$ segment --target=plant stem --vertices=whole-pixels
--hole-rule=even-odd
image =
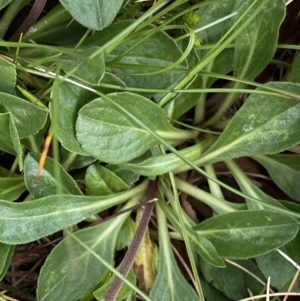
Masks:
[[[211,194],[215,197],[216,197],[220,199],[224,199],[224,197],[221,190],[220,185],[215,182],[208,178],[209,179],[207,179]],[[216,178],[215,169],[214,171],[213,165],[209,165],[211,164],[204,166],[206,172],[212,176],[212,177]]]
[[[4,13],[0,21],[0,39],[3,39],[11,23],[18,13],[24,6],[30,2],[30,0],[13,0],[7,8]]]
[[[219,121],[226,112],[232,105],[236,100],[238,96],[238,94],[236,93],[230,93],[228,94],[227,94],[225,99],[220,106],[215,114],[207,121],[203,124],[203,127],[207,127],[215,124]],[[235,82],[232,87],[232,90],[239,89],[241,89],[243,85],[243,84],[236,82]]]
[[[234,204],[229,202],[222,199],[217,198],[211,194],[204,191],[185,181],[184,181],[177,177],[175,177],[175,182],[178,189],[191,196],[199,200],[207,205],[213,209],[216,213],[221,214],[232,212],[237,210]]]
[[[119,269],[120,273],[126,277],[133,263],[143,238],[146,230],[148,226],[154,206],[153,201],[149,204],[145,205],[145,208],[133,239],[123,260],[121,264]],[[115,301],[122,286],[123,283],[121,278],[115,278],[105,294],[104,301]],[[150,200],[154,199],[157,191],[157,185],[155,181],[151,181],[149,184],[147,199]]]

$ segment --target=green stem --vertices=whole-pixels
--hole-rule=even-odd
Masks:
[[[224,197],[219,184],[215,182],[208,178],[208,183],[210,190],[211,194],[215,197],[219,198],[220,199],[224,199]],[[215,169],[214,171],[213,165],[209,165],[211,164],[204,166],[205,171],[210,175],[215,178],[216,178]]]
[[[204,191],[198,188],[197,188],[189,183],[180,179],[180,178],[176,177],[175,180],[176,185],[178,189],[204,203],[213,209],[216,213],[221,214],[232,212],[237,210],[235,205],[222,199],[217,198],[211,194]]]
[[[0,21],[0,39],[3,39],[11,23],[14,19],[20,10],[31,1],[29,0],[13,0],[7,8],[4,13]]]
[[[203,127],[207,127],[216,124],[233,104],[237,99],[238,95],[237,93],[231,93],[227,94],[225,99],[220,106],[215,114],[207,121],[203,124]],[[241,83],[235,82],[232,87],[232,90],[243,88],[240,86],[244,86]]]
[[[177,130],[177,129],[171,132],[169,131],[157,131],[156,133],[163,139],[174,141],[180,140],[181,141],[185,141],[190,139],[194,139],[196,138],[198,134],[197,131],[183,130]]]
[[[201,93],[200,97],[199,98],[195,107],[195,113],[194,120],[193,124],[197,124],[201,123],[204,119],[205,115],[205,111],[206,97],[206,93]]]

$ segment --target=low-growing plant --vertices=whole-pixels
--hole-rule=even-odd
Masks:
[[[24,255],[36,252],[47,245],[49,251],[39,272],[36,295],[39,301],[136,300],[237,300],[261,293],[293,291],[299,293],[300,282],[293,279],[297,267],[281,256],[299,263],[300,173],[300,158],[297,152],[300,139],[300,59],[297,55],[290,65],[275,55],[278,49],[299,49],[299,46],[278,44],[279,31],[286,14],[286,3],[282,0],[139,1],[107,0],[62,0],[36,21],[46,2],[37,0],[20,28],[12,22],[23,7],[28,8],[29,0],[1,0],[0,115],[0,146],[3,164],[0,168],[0,274],[4,284],[9,280],[8,271],[12,258],[22,255],[15,247],[34,242],[34,251],[26,251]],[[271,64],[287,76],[265,75],[264,69]],[[268,192],[262,179],[266,177],[275,193]]]

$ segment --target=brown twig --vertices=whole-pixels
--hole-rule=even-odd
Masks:
[[[35,0],[35,1],[28,15],[21,25],[17,30],[9,39],[9,41],[18,41],[22,33],[24,34],[28,32],[28,31],[37,20],[41,13],[47,1],[48,0]]]
[[[120,270],[119,268],[120,273],[126,277],[133,263],[142,240],[145,232],[148,226],[154,206],[154,201],[144,205],[144,211],[141,218],[140,223],[139,223],[132,241],[124,258],[120,265]],[[108,289],[103,301],[115,301],[118,294],[122,286],[123,282],[120,278],[116,277]],[[156,181],[151,181],[149,184],[147,199],[152,201],[155,197],[157,190],[157,185]]]

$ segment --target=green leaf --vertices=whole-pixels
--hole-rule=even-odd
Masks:
[[[137,123],[134,119],[130,117],[122,110],[117,106],[120,106],[128,111],[138,120],[142,120],[144,124],[161,136],[165,138],[174,139],[178,138],[177,133],[182,139],[184,131],[177,130],[170,125],[165,115],[164,111],[155,104],[144,97],[131,93],[123,92],[108,95],[112,102],[102,98],[95,99],[80,109],[76,123],[77,140],[81,145],[82,149],[99,160],[109,163],[120,164],[131,160],[141,155],[151,147],[157,144],[156,139]]]
[[[15,149],[14,146],[11,135],[10,135],[11,115],[10,113],[0,113],[0,149],[8,153],[15,155],[17,154]]]
[[[201,18],[201,22],[196,26],[196,30],[211,24],[237,11],[242,4],[243,4],[244,0],[222,0],[221,2],[217,1],[209,2],[205,5],[201,6],[196,12]],[[200,31],[198,34],[202,40],[203,44],[214,44],[219,41],[222,36],[230,29],[234,22],[234,18],[229,18],[224,21]]]
[[[224,262],[218,254],[216,249],[210,241],[204,237],[200,235],[195,231],[192,228],[188,227],[187,230],[188,235],[193,248],[199,255],[211,265],[215,266],[220,268],[225,266]],[[181,234],[181,228],[177,217],[174,213],[165,202],[160,202],[159,200],[159,204],[164,212],[169,221],[171,222],[173,227]]]
[[[286,209],[279,201],[271,197],[265,193],[254,184],[245,174],[239,167],[235,162],[231,162],[227,161],[225,163],[237,182],[242,192],[247,196],[248,195],[261,201],[259,203],[252,200],[246,197],[246,201],[248,209],[251,210],[266,209],[270,209],[263,204],[270,205],[275,209],[276,207],[282,209]]]
[[[56,300],[67,301],[78,300],[86,294],[97,284],[99,280],[106,271],[106,267],[99,262],[98,259],[79,243],[70,236],[67,237],[56,246],[48,257],[41,271],[38,284],[37,295],[38,300],[49,301]],[[94,227],[77,231],[74,234],[80,241],[92,251],[108,262],[113,262],[116,241],[119,230],[127,216],[125,215],[103,223]],[[73,283],[77,285],[69,285]]]
[[[88,28],[95,30],[100,30],[109,25],[114,19],[118,12],[121,7],[123,0],[106,1],[100,0],[85,0],[84,2],[80,0],[60,0],[60,2],[76,21]]]
[[[67,73],[71,71],[75,68],[78,67],[76,71],[72,73],[72,76],[88,84],[93,85],[98,85],[104,75],[105,71],[105,66],[103,54],[102,52],[92,59],[88,59],[88,61],[83,61],[76,57],[69,55],[64,54],[59,57],[56,61],[61,62],[61,69]],[[77,50],[77,53],[87,58],[98,50],[100,47],[95,46],[85,49],[81,49]]]
[[[162,212],[160,214],[158,209],[157,211],[158,219],[160,224],[159,227],[159,258],[157,275],[153,286],[151,290],[149,295],[152,300],[169,301],[179,301],[186,300],[193,301],[200,300],[196,293],[186,280],[179,269],[175,260],[173,253],[171,249],[170,239],[168,234],[166,222]]]
[[[142,30],[136,36],[114,48],[111,54],[107,58],[106,62],[112,73],[116,73],[119,78],[124,81],[127,86],[145,89],[163,89],[173,87],[178,80],[184,76],[183,72],[171,70],[157,74],[147,75],[151,72],[159,71],[173,64],[181,58],[182,52],[175,41],[169,35],[162,31],[156,33],[151,35],[148,34],[146,40],[141,41]],[[107,28],[90,37],[85,45],[103,45],[122,31],[132,23],[132,21],[120,21],[112,24]],[[186,62],[182,62],[177,68],[186,69],[187,65]],[[149,25],[143,30],[155,30],[154,25]],[[144,94],[149,95],[153,95],[153,93],[147,93],[145,90]],[[120,55],[123,58],[117,59]],[[117,62],[110,62],[115,59]],[[127,52],[130,48],[131,50]]]
[[[81,195],[82,194],[76,183],[68,173],[64,170],[60,164],[49,157],[47,157],[42,171],[38,180],[35,180],[40,159],[41,155],[36,153],[29,153],[26,158],[24,164],[24,170],[25,182],[28,190],[35,198],[39,198],[47,196],[56,194],[59,192],[63,194]]]
[[[194,249],[201,257],[202,258],[211,265],[220,268],[226,267],[225,266],[224,262],[217,252],[216,248],[214,246],[209,240],[202,236],[198,235],[198,233],[197,232],[192,230],[193,229],[187,229],[190,239],[191,237],[191,242]]]
[[[81,155],[77,153],[71,152],[66,149],[62,146],[61,148],[61,152],[62,164],[66,171],[77,169],[80,169],[89,165],[96,161],[95,157]]]
[[[0,9],[1,9],[7,5],[11,2],[13,1],[11,0],[0,0]]]
[[[269,252],[285,244],[293,239],[298,232],[299,226],[295,220],[287,215],[269,210],[255,210],[251,211],[242,211],[232,212],[213,217],[208,219],[193,228],[199,234],[211,241],[220,256],[228,258],[232,258],[245,259]]]
[[[66,149],[72,152],[85,156],[88,154],[80,147],[80,145],[76,139],[75,128],[75,122],[80,108],[94,99],[95,99],[97,95],[83,88],[69,83],[64,82],[59,85],[58,92],[58,106],[59,108],[57,117],[56,115],[57,123],[57,130],[56,134],[59,140]],[[102,77],[101,83],[125,86],[125,84],[120,80],[113,75],[106,72],[103,78]],[[111,92],[111,89],[101,88],[102,93]],[[84,160],[82,157],[82,161],[90,161],[91,159]]]
[[[285,3],[281,0],[269,0],[262,10],[257,14],[253,20],[240,35],[236,38],[235,43],[234,70],[234,76],[246,79],[252,79],[259,75],[273,57],[276,49],[278,40],[279,28],[285,16]],[[244,2],[243,4],[239,9],[236,18],[238,21],[241,16],[253,1],[249,0]],[[244,18],[246,19],[255,12],[256,7],[254,6],[247,14]]]
[[[19,177],[21,178],[0,178],[0,199],[8,201],[13,201],[17,200],[20,196],[26,189],[26,188],[23,177]]]
[[[107,282],[100,288],[96,291],[94,293],[95,298],[98,300],[103,300],[104,296],[105,296],[108,289],[110,285],[115,278],[115,276],[111,276]],[[132,291],[133,290],[124,283],[121,288],[119,293],[116,299],[114,300],[119,301],[124,300]],[[132,269],[131,268],[126,278],[131,282],[131,283],[136,284],[136,278],[134,274]]]
[[[166,105],[165,109],[167,113],[167,115],[171,118],[176,120],[193,107],[195,106],[198,101],[200,97],[198,93],[182,93],[180,94],[175,96],[173,100]],[[201,76],[198,76],[192,83],[189,87],[189,89],[199,89],[203,87],[203,81]]]
[[[8,268],[9,268],[13,254],[14,254],[15,247],[11,245],[0,243],[0,251],[1,249],[0,256],[0,279],[1,281],[6,274]]]
[[[300,122],[300,102],[288,100],[281,97],[252,94],[247,100],[240,110],[236,113],[217,141],[210,147],[200,160],[205,164],[211,163],[244,156],[248,156],[277,153],[290,148],[300,142],[300,127],[294,126]],[[296,84],[282,82],[283,83],[268,83],[267,86],[281,89],[283,91],[289,91],[300,95],[300,85]]]
[[[137,174],[128,170],[122,168],[117,165],[111,164],[109,164],[105,167],[114,173],[120,178],[128,185],[131,186],[139,180],[140,176]]]
[[[4,59],[5,58],[0,57],[0,79],[1,77],[0,86],[0,91],[5,93],[12,94],[14,91],[16,83],[16,74],[15,65],[11,63]],[[0,1],[0,8],[1,6],[2,5]]]
[[[300,57],[299,52],[296,58],[293,63],[289,79],[290,82],[296,83],[300,83]]]
[[[185,164],[177,155],[172,153],[170,154],[162,155],[149,158],[144,161],[140,163],[128,163],[120,164],[120,167],[127,169],[141,175],[150,176],[162,175],[163,174],[172,171],[177,168]],[[203,144],[200,143],[193,146],[185,148],[179,152],[187,159],[193,161],[200,157],[203,149]]]
[[[19,167],[19,170],[22,171],[23,169],[23,152],[19,136],[13,119],[11,118],[9,118],[9,131],[10,137],[12,141],[12,144],[17,155]]]
[[[203,261],[200,261],[201,265],[201,271],[206,281],[210,283],[215,288],[219,291],[223,293],[229,298],[233,300],[239,300],[245,298],[249,296],[249,290],[255,295],[260,294],[263,287],[261,283],[260,283],[250,275],[239,268],[235,266],[228,263],[225,269],[219,269],[210,265]],[[236,261],[236,263],[240,265],[249,271],[257,277],[261,279],[264,278],[258,267],[250,260],[245,260],[241,261]]]
[[[204,300],[211,301],[217,301],[215,300],[222,301],[233,301],[230,299],[218,290],[213,287],[212,284],[207,283],[204,279],[202,280],[201,278],[201,284],[205,298],[207,298]]]
[[[30,151],[33,152],[38,151],[42,149],[45,141],[45,134],[47,129],[47,125],[46,125],[36,134],[27,138],[25,138],[21,139],[21,143]]]
[[[76,139],[75,128],[75,122],[80,108],[95,98],[96,96],[95,94],[87,90],[77,86],[64,82],[59,85],[58,92],[57,106],[59,107],[58,114],[56,117],[57,121],[57,129],[56,133],[58,140],[62,143],[63,147],[72,152],[87,156],[87,154],[80,146],[80,145]]]
[[[4,93],[0,92],[0,104],[4,106],[8,112],[10,112],[18,132],[20,138],[28,137],[35,134],[45,125],[47,117],[48,112],[35,105],[18,97]]]
[[[115,193],[121,192],[126,190],[129,188],[127,184],[115,174],[103,166],[94,164],[89,166],[86,172],[85,177],[85,182],[87,195],[109,195]]]
[[[299,185],[300,171],[300,155],[275,154],[277,155],[263,156],[254,156],[253,159],[259,162],[267,170],[269,174],[272,179],[281,190],[285,192],[288,196],[297,201],[300,202],[300,189]]]
[[[0,242],[11,244],[23,244],[51,234],[75,224],[96,213],[115,205],[119,204],[141,192],[147,187],[147,181],[128,191],[108,197],[100,197],[98,196],[92,197],[77,195],[57,195],[49,196],[28,202],[18,203],[14,203],[0,200],[0,207],[2,214],[0,217]]]
[[[243,4],[244,0],[224,0],[218,1],[209,2],[205,5],[201,6],[196,12],[199,16],[201,18],[201,22],[196,26],[196,30],[207,26],[209,27],[202,30],[197,33],[201,40],[204,45],[209,44],[213,45],[217,43],[224,34],[233,26],[234,22],[234,16],[223,21],[213,26],[209,26],[211,24],[236,12],[242,4]],[[204,72],[205,71],[223,74],[227,74],[233,69],[234,51],[233,49],[224,49],[221,53],[204,68]],[[203,76],[203,87],[210,87],[218,78]],[[198,50],[199,57],[203,57],[209,50]]]
[[[279,290],[281,290],[286,284],[291,282],[297,270],[296,268],[281,255],[277,251],[273,251],[255,258],[260,269],[266,278],[270,276],[271,285]],[[280,248],[282,251],[294,261],[298,263],[300,262],[299,245],[300,241],[300,237],[299,232],[294,240],[290,242],[284,246]],[[293,291],[300,291],[300,279],[298,278],[293,286]]]
[[[87,29],[74,20],[72,20],[72,17],[61,4],[54,6],[51,10],[47,9],[47,13],[39,19],[23,37],[22,41],[26,42],[32,39],[38,44],[64,45],[64,47],[67,45],[72,45],[72,49],[87,31]]]

